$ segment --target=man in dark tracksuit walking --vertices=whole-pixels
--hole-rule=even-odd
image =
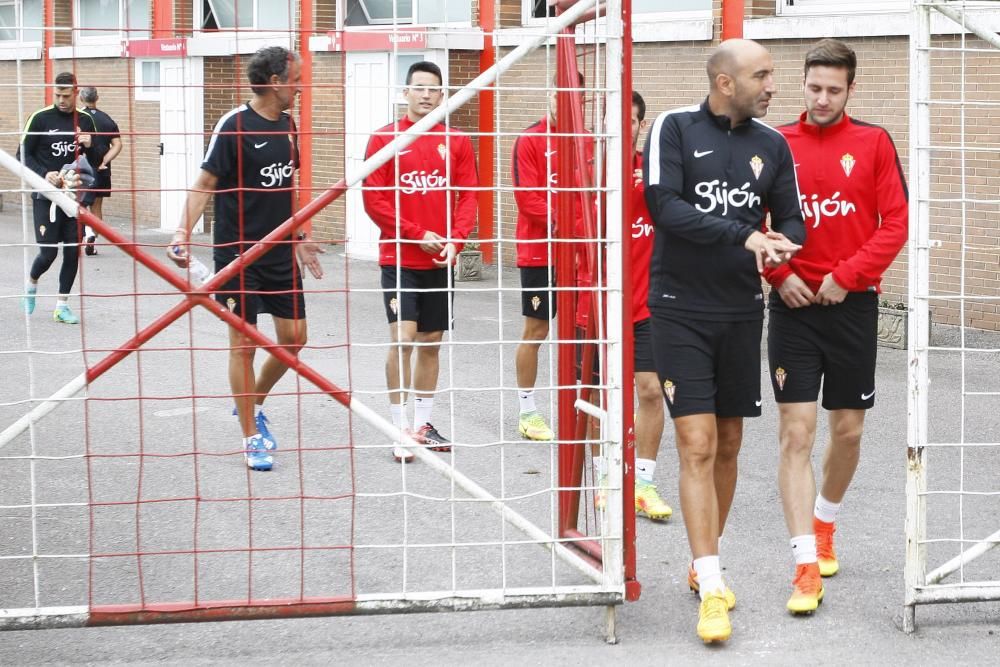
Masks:
[[[18,154],[28,168],[43,177],[55,188],[78,187],[77,178],[68,178],[64,166],[76,163],[81,154],[86,155],[92,168],[96,156],[93,147],[92,134],[96,129],[93,118],[75,106],[76,95],[76,80],[72,73],[62,72],[55,79],[54,104],[34,112],[27,121]],[[26,313],[31,314],[35,307],[38,279],[50,268],[58,253],[58,244],[63,243],[63,260],[59,278],[59,294],[53,318],[57,323],[78,324],[80,319],[69,309],[68,299],[78,271],[80,235],[76,218],[69,218],[58,206],[52,206],[49,200],[37,192],[32,197],[36,242],[40,245],[39,253],[33,262],[22,303]]]
[[[732,632],[727,611],[735,606],[735,596],[722,580],[718,543],[735,491],[738,453],[741,445],[743,418],[760,416],[760,347],[764,303],[759,272],[789,260],[805,237],[792,157],[783,135],[756,119],[765,116],[774,88],[772,58],[765,48],[749,40],[730,40],[721,44],[707,63],[711,91],[703,104],[660,114],[652,127],[645,149],[646,199],[656,230],[649,294],[656,368],[675,427],[680,464],[680,500],[693,557],[688,584],[702,595],[697,633],[706,642],[727,640]],[[770,211],[770,232],[763,224]]]

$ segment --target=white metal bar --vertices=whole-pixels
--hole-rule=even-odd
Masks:
[[[567,564],[597,583],[603,583],[604,576],[601,570],[596,569],[574,552],[563,545],[491,494],[472,480],[417,443],[407,434],[401,431],[373,410],[359,401],[352,399],[350,403],[350,409],[389,438],[393,438],[431,468],[451,480],[468,494],[489,503],[492,509],[513,526],[533,539],[537,540]]]
[[[965,602],[978,602],[996,600],[1000,600],[1000,582],[977,582],[954,587],[944,586],[938,586],[927,588],[918,588],[914,593],[914,604],[950,603]]]
[[[937,584],[949,575],[996,547],[1000,545],[1000,529],[980,542],[965,550],[958,556],[948,561],[926,575],[926,585]]]
[[[20,178],[36,192],[44,196],[61,208],[68,217],[77,218],[79,204],[68,196],[65,191],[56,188],[41,176],[30,170],[14,157],[0,148],[0,165],[8,170],[16,177]]]
[[[1000,35],[998,35],[986,25],[973,15],[952,6],[955,3],[933,3],[931,6],[940,13],[972,32],[978,37],[997,48],[1000,49]]]
[[[71,398],[86,387],[86,373],[82,373],[76,377],[34,408],[5,429],[0,435],[0,449],[50,412],[61,405],[65,401]]]
[[[909,209],[908,305],[910,312],[908,338],[907,415],[907,453],[904,588],[903,630],[908,633],[915,631],[915,606],[917,602],[917,588],[924,583],[926,568],[926,466],[925,444],[927,440],[928,332],[929,248],[929,195],[930,157],[925,147],[930,144],[930,111],[927,101],[930,96],[930,58],[926,49],[930,41],[930,12],[927,6],[916,5],[913,10],[909,44],[910,80],[910,175],[913,191]]]

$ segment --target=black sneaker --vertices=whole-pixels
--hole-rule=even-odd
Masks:
[[[95,244],[97,237],[95,236],[88,236],[85,240],[85,254],[88,256],[93,256],[97,254],[97,250]]]
[[[439,433],[434,426],[429,423],[424,423],[413,435],[414,440],[421,444],[429,446],[432,451],[443,452],[451,452],[451,442]]]

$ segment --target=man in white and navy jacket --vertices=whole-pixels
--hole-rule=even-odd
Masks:
[[[805,238],[792,153],[782,135],[757,119],[765,117],[774,89],[772,58],[765,48],[749,40],[728,40],[714,52],[707,64],[711,92],[702,104],[660,114],[653,125],[645,150],[645,196],[656,230],[648,301],[653,321],[653,345],[657,371],[675,428],[680,462],[680,500],[693,557],[688,584],[702,596],[697,633],[706,642],[727,640],[732,632],[727,611],[735,606],[735,596],[722,580],[718,544],[734,494],[744,418],[760,416],[760,346],[764,304],[760,271],[788,261]],[[764,224],[769,212],[770,229]]]

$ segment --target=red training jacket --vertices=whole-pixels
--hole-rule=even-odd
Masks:
[[[832,273],[837,284],[851,292],[880,291],[881,278],[906,242],[908,231],[908,192],[893,140],[885,129],[850,118],[846,113],[841,121],[829,127],[806,124],[804,112],[798,122],[777,128],[788,140],[794,157],[800,193],[800,202],[806,229],[806,239],[802,248],[788,264],[765,271],[765,278],[777,289],[793,270],[813,292],[817,292],[825,275]]]
[[[641,175],[642,168],[642,152],[635,154],[633,162],[633,171],[638,170],[641,174],[633,182],[632,197],[632,219],[630,243],[632,284],[633,288],[633,324],[649,318],[648,299],[651,257],[653,252],[655,224],[651,218],[646,204],[643,180]]]
[[[365,179],[363,198],[366,213],[381,230],[379,246],[379,265],[395,266],[397,262],[397,248],[401,248],[399,262],[402,268],[423,270],[439,268],[433,261],[437,256],[422,252],[419,244],[428,230],[456,242],[456,250],[462,250],[461,240],[467,239],[475,226],[477,210],[476,192],[472,188],[478,187],[478,177],[472,144],[468,136],[456,128],[438,124]],[[405,117],[376,131],[370,139],[366,151],[366,160],[415,123]]]
[[[557,143],[558,137],[549,136],[554,131],[547,116],[538,122],[530,126],[519,136],[514,145],[512,163],[512,177],[515,190],[514,195],[518,211],[515,236],[518,241],[516,266],[521,267],[541,267],[550,265],[550,255],[547,240],[553,238],[557,219],[556,205],[558,193],[547,188],[555,187],[559,184]],[[582,236],[583,206],[585,201],[592,202],[592,198],[580,192],[580,205],[576,207],[576,236]],[[593,137],[587,137],[585,155],[592,169],[594,150]],[[582,175],[578,173],[571,187],[582,187]],[[523,190],[519,188],[538,188],[530,190]]]
[[[651,219],[645,202],[644,187],[641,175],[642,165],[642,153],[636,153],[633,160],[633,174],[637,169],[640,173],[639,178],[632,181],[632,223],[625,242],[630,249],[631,257],[633,324],[643,321],[651,316],[648,307],[648,295],[655,226]],[[592,301],[591,292],[585,291],[580,293],[577,308],[576,325],[581,328],[586,327]],[[586,274],[581,271],[578,275],[578,286],[583,287]]]

